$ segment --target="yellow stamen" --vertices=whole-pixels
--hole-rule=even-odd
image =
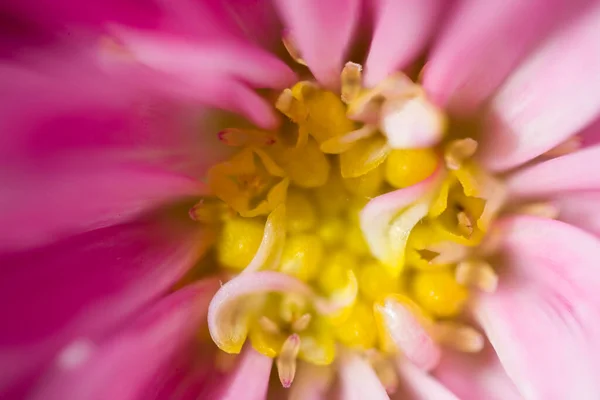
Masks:
[[[485,341],[481,333],[466,325],[454,322],[441,322],[436,324],[433,330],[436,338],[442,344],[463,352],[473,353],[481,351],[483,349]]]
[[[473,286],[485,292],[492,293],[496,290],[498,282],[498,277],[491,265],[484,261],[480,260],[468,260],[458,263],[455,274],[457,282],[463,285]]]
[[[444,155],[445,161],[448,168],[452,170],[456,170],[460,169],[464,161],[469,158],[473,156],[477,149],[478,145],[476,141],[470,138],[451,141],[447,146]]]
[[[344,103],[348,104],[356,99],[361,90],[362,82],[362,65],[351,62],[347,62],[344,67],[341,74],[341,98]]]
[[[226,220],[217,243],[217,258],[220,264],[229,268],[241,271],[251,262],[259,247],[263,237],[264,227],[264,223],[256,219],[234,217]]]

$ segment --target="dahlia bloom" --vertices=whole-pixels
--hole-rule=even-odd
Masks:
[[[3,398],[62,399],[232,398],[351,399],[419,398],[428,399],[593,399],[599,396],[600,241],[598,120],[600,108],[599,3],[592,1],[367,0],[161,1],[141,5],[124,1],[85,2],[25,0],[2,4],[0,147],[2,158],[0,256],[3,329],[0,335],[0,392]]]

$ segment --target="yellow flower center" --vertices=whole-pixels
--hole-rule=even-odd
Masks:
[[[470,256],[469,250],[480,243],[498,206],[490,200],[489,179],[471,160],[477,144],[471,139],[444,139],[437,146],[413,149],[392,148],[380,123],[400,100],[426,102],[419,87],[402,76],[392,78],[376,89],[361,88],[360,65],[349,63],[342,73],[341,95],[321,88],[314,82],[303,81],[282,92],[274,105],[289,120],[276,132],[230,128],[220,133],[221,142],[240,149],[226,162],[214,166],[208,173],[208,184],[214,196],[204,199],[194,207],[191,215],[216,233],[215,256],[220,267],[232,273],[263,270],[277,271],[302,281],[311,291],[310,297],[284,291],[249,295],[236,312],[231,332],[240,320],[247,324],[247,334],[232,334],[217,343],[225,352],[238,352],[246,338],[257,351],[277,359],[280,380],[288,387],[293,379],[296,358],[318,365],[331,364],[335,358],[336,346],[341,345],[381,356],[403,350],[391,344],[381,312],[386,302],[393,301],[411,309],[441,343],[452,343],[455,337],[465,338],[462,324],[448,325],[448,320],[457,317],[465,306],[472,286],[489,290],[495,288],[495,275],[490,266]],[[394,236],[391,228],[400,226],[409,206],[395,210],[388,223],[390,247],[401,250],[377,254],[365,240],[360,212],[369,201],[378,196],[415,185],[437,174],[437,184],[418,201],[423,211],[407,229]],[[472,351],[478,349],[460,342],[455,347]],[[441,124],[440,112],[435,109],[431,117]]]

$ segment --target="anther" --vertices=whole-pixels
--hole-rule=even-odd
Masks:
[[[457,219],[458,223],[457,225],[459,232],[468,238],[470,238],[473,233],[474,227],[473,229],[473,224],[471,219],[467,214],[466,212],[462,211],[461,211],[457,213]]]
[[[483,335],[473,328],[466,325],[454,322],[440,322],[435,324],[433,329],[436,340],[440,343],[459,351],[471,353],[479,352],[483,349],[485,342]]]
[[[498,282],[498,277],[491,265],[484,261],[480,260],[466,260],[458,264],[455,273],[455,277],[458,283],[465,285],[476,287],[485,292],[492,293],[496,290]]]
[[[452,170],[456,170],[460,169],[464,161],[468,159],[473,156],[477,149],[478,145],[476,141],[470,138],[455,140],[449,143],[446,149],[444,156],[445,161],[448,168]]]
[[[310,323],[312,319],[312,315],[308,313],[305,313],[293,322],[291,326],[292,331],[297,332],[301,332],[305,330],[308,326]]]
[[[344,103],[348,104],[355,100],[358,96],[361,90],[362,86],[362,66],[359,64],[351,62],[347,62],[344,67],[341,74],[341,98]]]
[[[266,332],[272,334],[278,334],[280,333],[280,329],[278,325],[271,319],[265,316],[261,316],[258,320],[258,322],[261,328]]]
[[[300,349],[300,337],[296,334],[291,334],[286,340],[283,345],[280,353],[275,364],[277,365],[279,378],[284,388],[289,388],[291,385],[294,379],[296,371],[296,359]]]

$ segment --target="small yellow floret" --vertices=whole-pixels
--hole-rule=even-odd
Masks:
[[[279,354],[285,340],[285,338],[282,334],[267,332],[257,323],[254,323],[249,333],[249,338],[254,349],[267,357],[274,358]]]
[[[290,190],[287,195],[286,202],[286,228],[289,233],[298,233],[308,231],[315,227],[317,220],[316,211],[308,195],[303,192],[295,190]]]
[[[349,192],[355,195],[370,198],[375,196],[379,193],[383,180],[383,168],[380,166],[367,173],[358,177],[344,179],[344,186]]]
[[[362,301],[358,301],[354,306],[348,318],[336,328],[337,336],[338,340],[343,344],[350,347],[365,349],[374,347],[377,336],[376,332],[374,315],[371,307]]]
[[[333,246],[337,245],[344,240],[347,230],[345,225],[340,218],[327,218],[320,221],[318,227],[318,234],[321,239],[326,246]]]
[[[389,155],[385,164],[385,178],[390,185],[397,188],[404,188],[415,184],[430,176],[435,170],[438,164],[438,157],[433,149],[426,148],[420,149],[393,150]]]
[[[351,225],[346,231],[345,242],[347,250],[358,256],[365,256],[370,255],[370,251],[368,246],[366,242],[362,231],[359,225]]]
[[[457,283],[452,273],[448,270],[441,271],[421,272],[416,274],[412,283],[412,292],[417,302],[427,311],[435,316],[444,318],[455,316],[460,313],[468,297],[468,290],[463,286]]]
[[[294,276],[302,280],[307,281],[313,278],[321,262],[323,255],[323,246],[319,236],[312,234],[302,234],[298,235],[292,235],[287,237],[285,243],[282,257],[280,265],[280,271]]]
[[[364,264],[359,271],[358,277],[360,284],[359,288],[362,295],[373,302],[385,295],[398,292],[400,287],[400,282],[398,278],[395,279],[388,273],[386,268],[377,261],[371,261]]]
[[[248,265],[255,255],[262,241],[264,229],[264,223],[256,219],[234,217],[226,220],[216,246],[217,248],[217,258],[220,263],[226,267],[238,270],[242,270]]]
[[[357,260],[355,256],[349,252],[341,250],[334,252],[326,257],[321,264],[317,279],[317,283],[320,289],[327,294],[331,294],[340,289],[344,288],[348,283],[348,270],[356,270],[357,266]]]

